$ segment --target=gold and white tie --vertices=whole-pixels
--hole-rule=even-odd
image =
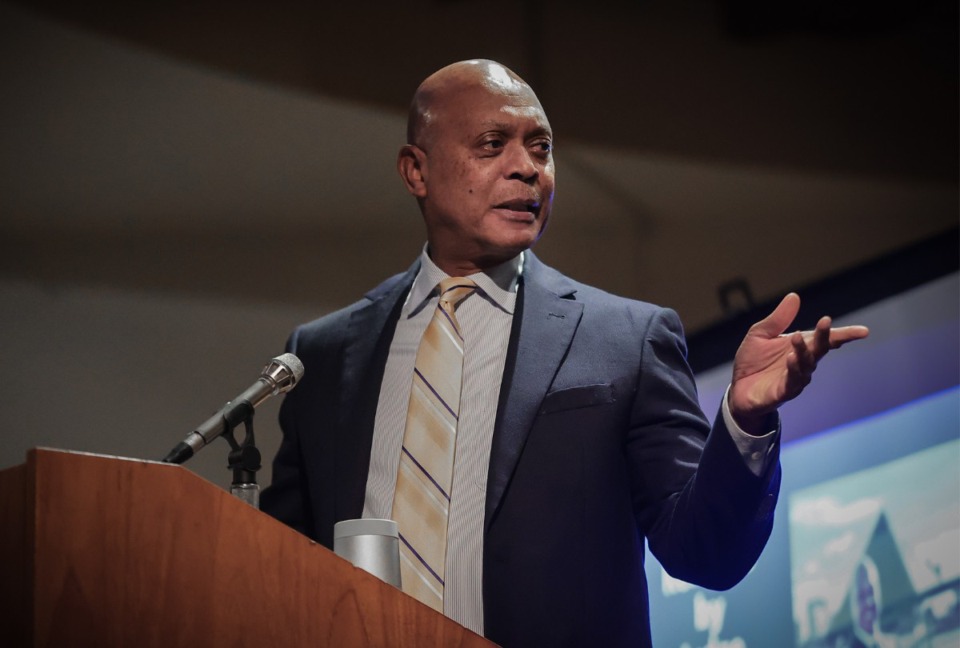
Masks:
[[[442,613],[447,527],[460,401],[463,361],[463,336],[455,315],[456,306],[478,287],[469,279],[453,277],[440,281],[438,306],[418,348],[399,466],[392,516],[399,526],[402,589]]]

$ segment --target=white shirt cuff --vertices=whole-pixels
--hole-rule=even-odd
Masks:
[[[721,409],[724,422],[745,463],[751,472],[758,477],[764,474],[769,466],[779,433],[776,428],[761,436],[755,436],[747,433],[738,426],[731,413],[728,402],[729,385],[723,397]]]

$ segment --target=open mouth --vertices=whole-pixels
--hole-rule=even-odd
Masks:
[[[506,210],[514,212],[527,213],[531,214],[535,217],[539,215],[540,205],[538,201],[530,199],[516,199],[503,202],[494,206],[497,209]]]

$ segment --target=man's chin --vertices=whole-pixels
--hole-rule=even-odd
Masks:
[[[543,234],[546,228],[546,222],[535,221],[537,222],[524,223],[523,226],[519,226],[513,231],[509,232],[505,232],[501,240],[502,248],[507,249],[514,250],[518,253],[531,247],[536,244]]]
[[[500,241],[493,245],[486,244],[475,260],[479,268],[490,268],[509,261],[530,248],[536,241],[537,237],[529,237],[522,240]]]
[[[524,251],[533,247],[538,241],[542,233],[542,230],[535,232],[525,232],[522,236],[511,237],[501,241],[497,248],[500,256],[507,258],[512,258]]]

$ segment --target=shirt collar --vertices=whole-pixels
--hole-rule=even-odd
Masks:
[[[468,277],[476,283],[481,294],[494,305],[508,313],[513,315],[515,305],[517,288],[522,271],[524,256],[522,252],[515,257],[488,270],[472,274]],[[437,284],[449,276],[434,263],[429,256],[426,243],[420,255],[421,267],[409,292],[405,307],[408,317],[419,312],[431,297],[435,297]]]

